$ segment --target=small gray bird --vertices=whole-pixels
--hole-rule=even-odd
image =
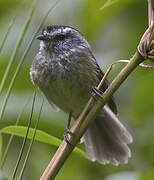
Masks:
[[[41,40],[39,52],[36,56],[31,66],[30,75],[33,82],[44,94],[51,105],[56,110],[61,109],[66,112],[71,114],[75,120],[80,114],[86,104],[91,96],[93,87],[97,86],[104,75],[96,61],[95,57],[93,55],[89,44],[80,32],[68,26],[49,26],[42,30],[42,34],[38,35],[37,39]],[[132,143],[132,137],[116,116],[117,112],[116,106],[112,98],[97,116],[83,136],[82,140],[85,144],[86,150],[90,159],[93,161],[98,161],[103,164],[112,163],[113,165],[117,165],[121,163],[127,163],[131,153],[127,144]],[[108,85],[107,79],[101,89],[102,93],[107,89]]]

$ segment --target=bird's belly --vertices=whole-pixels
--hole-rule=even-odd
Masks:
[[[50,103],[52,104],[53,103],[66,112],[70,112],[71,110],[74,115],[74,116],[78,116],[83,109],[85,105],[89,99],[91,95],[91,89],[92,87],[97,85],[98,81],[98,80],[95,74],[91,71],[86,70],[85,66],[77,64],[70,67],[71,66],[65,66],[57,62],[55,65],[51,65],[47,63],[44,59],[45,58],[41,56],[40,60],[42,60],[41,63],[37,61],[32,65],[31,70],[31,77],[33,81],[45,95]]]
[[[71,111],[77,115],[80,114],[80,113],[84,107],[90,96],[90,90],[89,86],[86,86],[80,82],[74,81],[71,79],[65,79],[64,77],[62,78],[57,77],[54,81],[45,82],[46,85],[44,90],[42,90],[50,103],[51,101],[58,106],[58,107],[66,112],[70,112]],[[46,81],[48,81],[47,79]]]

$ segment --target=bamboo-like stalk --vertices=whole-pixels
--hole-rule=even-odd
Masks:
[[[144,58],[140,56],[138,52],[136,52],[133,57],[132,57],[128,63],[115,78],[106,91],[104,92],[100,101],[95,101],[93,97],[91,97],[83,111],[79,117],[75,122],[72,128],[71,127],[71,131],[73,134],[70,138],[70,143],[74,145],[74,146],[71,145],[63,141],[46,169],[40,179],[41,180],[53,180],[61,168],[65,161],[72,151],[88,127],[90,123],[96,116],[103,107],[111,97],[115,91],[116,91],[129,75],[140,63],[144,61]],[[102,86],[102,80],[98,86],[98,88]],[[89,108],[92,107],[91,109]]]
[[[107,103],[114,93],[126,79],[134,70],[137,66],[141,65],[145,66],[141,63],[147,58],[153,60],[154,60],[154,56],[153,54],[154,48],[153,44],[154,38],[154,18],[152,6],[152,2],[151,0],[147,0],[148,4],[148,18],[149,26],[146,31],[142,37],[140,42],[138,46],[138,50],[130,60],[127,64],[114,79],[107,89],[103,94],[100,100],[96,101],[95,101],[93,97],[91,97],[84,109],[83,111],[74,123],[72,129],[71,127],[71,131],[73,135],[70,136],[70,144],[69,144],[64,141],[63,141],[46,169],[40,179],[41,180],[51,180],[55,178],[65,161],[81,138],[87,129],[90,123],[97,115],[101,110],[106,103]],[[100,83],[99,82],[98,88],[102,87],[103,81],[104,83],[104,79],[103,77]],[[108,73],[108,70],[107,72],[104,76],[105,78]]]

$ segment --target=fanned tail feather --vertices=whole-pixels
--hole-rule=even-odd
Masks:
[[[133,140],[131,135],[119,120],[116,115],[112,112],[108,106],[105,106],[102,112],[98,115],[85,134],[83,138],[83,140],[85,144],[87,153],[88,153],[89,157],[92,161],[96,161],[96,160],[103,164],[105,164],[110,163],[114,165],[123,164],[127,163],[129,158],[131,157],[131,153],[129,148],[127,144],[131,144]]]

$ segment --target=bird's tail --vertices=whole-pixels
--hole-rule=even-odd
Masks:
[[[123,125],[119,120],[116,115],[112,112],[108,106],[105,106],[102,112],[96,118],[92,123],[85,134],[83,138],[83,140],[85,144],[86,150],[90,159],[93,161],[98,161],[103,164],[105,164],[110,163],[114,165],[123,164],[128,162],[128,158],[132,155],[129,148],[127,144],[129,144],[133,142],[132,137],[125,127]]]

